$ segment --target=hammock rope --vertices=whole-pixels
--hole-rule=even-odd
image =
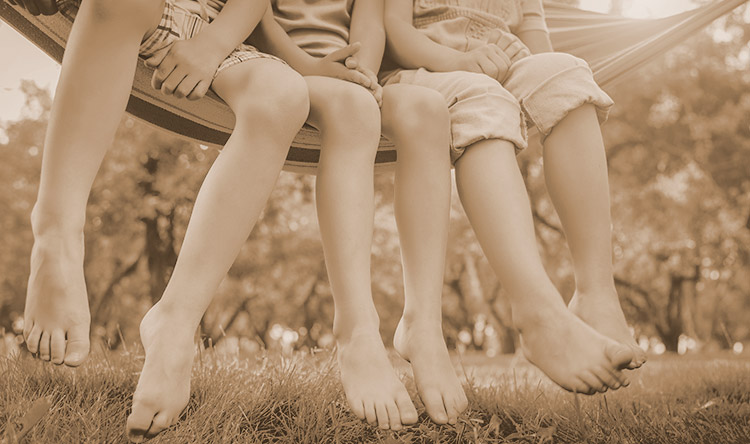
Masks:
[[[570,53],[584,59],[590,64],[598,82],[604,88],[611,86],[705,27],[718,18],[750,0],[721,0],[683,13],[659,19],[633,19],[586,11],[552,1],[543,2],[553,47],[558,51]],[[151,70],[139,62],[127,110],[130,114],[153,125],[202,144],[221,147],[226,143],[234,125],[234,114],[216,95],[210,94],[202,100],[194,102],[163,95],[150,86]],[[13,7],[0,0],[0,18],[57,61],[61,61],[72,23],[71,15],[32,16],[22,9]],[[315,129],[305,126],[298,134],[291,146],[284,169],[288,171],[315,174],[320,152],[320,139]],[[395,146],[385,138],[381,138],[375,166],[376,170],[391,169],[396,159]]]

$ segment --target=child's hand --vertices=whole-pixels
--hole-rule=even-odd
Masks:
[[[498,47],[509,57],[512,64],[520,59],[532,55],[525,45],[511,34],[495,29],[490,32],[487,39],[487,43],[496,45]]]
[[[59,11],[55,0],[6,0],[12,5],[16,5],[27,10],[32,16],[45,15],[53,15]]]
[[[383,92],[382,87],[379,83],[376,74],[370,70],[358,64],[357,65],[356,69],[361,73],[367,76],[370,80],[370,87],[368,87],[378,104],[378,106],[382,106],[382,96]]]
[[[166,94],[172,94],[178,98],[187,98],[191,100],[197,100],[203,97],[207,93],[217,69],[224,57],[217,55],[215,49],[208,43],[200,39],[200,34],[192,39],[177,41],[167,48],[156,53],[145,62],[147,66],[156,68],[152,78],[152,86]]]
[[[360,43],[354,43],[333,52],[322,58],[315,58],[303,73],[303,75],[315,75],[336,78],[358,84],[366,88],[371,89],[373,79],[359,69],[347,67],[344,62],[355,55],[360,49]],[[375,85],[378,81],[375,77]]]
[[[464,53],[455,59],[454,63],[454,70],[459,71],[466,71],[479,73],[483,73],[501,82],[503,81],[512,62],[510,58],[499,46],[492,44],[485,45]]]
[[[367,88],[371,91],[379,106],[382,106],[382,86],[379,84],[377,76],[374,72],[361,65],[355,55],[347,57],[344,64],[347,68],[357,70],[369,78],[371,86]]]

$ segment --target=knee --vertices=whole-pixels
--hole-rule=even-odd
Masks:
[[[383,133],[398,145],[405,138],[430,134],[443,134],[447,136],[450,122],[446,100],[439,92],[426,88],[387,88],[384,91],[383,107],[382,111],[383,117]]]
[[[316,104],[319,109],[322,126],[330,128],[331,125],[342,125],[353,132],[364,137],[380,137],[380,110],[372,94],[366,89],[358,85],[342,81],[338,87],[330,89],[327,96]]]
[[[266,130],[276,128],[282,131],[296,133],[304,123],[309,113],[309,99],[307,86],[302,76],[287,66],[280,63],[274,63],[247,80],[248,87],[242,90],[231,104],[238,123],[245,121],[256,127],[260,125]]]

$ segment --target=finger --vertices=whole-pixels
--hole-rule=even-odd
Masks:
[[[169,95],[173,94],[183,80],[186,78],[186,74],[180,70],[174,70],[170,75],[162,84],[161,89],[161,93]]]
[[[359,71],[346,69],[342,73],[340,78],[360,85],[366,88],[370,88],[370,79],[365,75]]]
[[[329,60],[334,61],[342,62],[359,52],[361,45],[359,42],[355,42],[340,49],[336,50],[324,57]]]
[[[378,80],[376,75],[370,70],[364,67],[360,66],[358,66],[355,70],[363,74],[368,79],[368,83],[369,83],[367,87],[373,89],[378,84]]]
[[[160,90],[168,77],[171,76],[176,66],[175,62],[170,58],[166,58],[157,68],[154,72],[152,79],[152,87],[155,89]]]
[[[43,15],[54,15],[58,10],[55,0],[39,0],[39,9]]]
[[[211,82],[203,80],[198,83],[198,84],[187,97],[190,100],[198,100],[206,95],[210,87]]]
[[[503,34],[503,32],[496,28],[493,28],[488,34],[486,40],[487,43],[495,44],[500,38]]]
[[[151,68],[155,68],[159,66],[163,61],[169,52],[169,47],[168,47],[154,53],[152,56],[145,60],[145,65]]]
[[[487,57],[493,62],[497,68],[498,72],[495,78],[498,79],[504,77],[510,65],[510,60],[506,57],[497,53],[493,52]]]
[[[482,72],[493,78],[497,78],[499,72],[498,67],[487,55],[485,55],[479,59],[478,63]]]
[[[518,42],[514,42],[508,46],[504,52],[505,52],[511,60],[515,60],[518,55],[522,49],[522,45]]]
[[[506,33],[502,33],[502,35],[497,40],[496,45],[502,49],[503,50],[504,50],[509,46],[516,41],[510,34]]]
[[[373,92],[373,94],[377,103],[379,107],[382,107],[383,97],[383,91],[382,87],[378,84],[376,84],[377,86]]]
[[[506,76],[512,62],[508,55],[498,47],[492,44],[493,54],[493,59],[497,66],[499,70],[498,76],[495,78],[499,81],[502,82]]]
[[[370,79],[371,83],[371,87],[376,88],[380,87],[378,79],[376,74],[371,71],[370,70],[368,76]]]
[[[356,58],[352,57],[348,57],[345,61],[344,63],[347,68],[352,69],[356,69],[360,66]]]
[[[178,98],[184,98],[190,95],[199,82],[201,80],[191,76],[186,76],[179,84],[174,91],[174,96]]]

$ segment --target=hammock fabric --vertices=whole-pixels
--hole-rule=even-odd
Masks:
[[[632,19],[580,10],[564,4],[545,1],[544,6],[553,45],[556,50],[573,54],[586,60],[591,66],[600,85],[606,88],[683,41],[716,19],[728,13],[749,0],[721,0],[690,11],[664,18],[650,20]],[[182,100],[163,95],[150,86],[151,71],[139,62],[127,109],[129,113],[156,126],[206,145],[224,146],[234,125],[233,112],[213,94],[197,102]],[[72,22],[72,17],[61,14],[34,17],[21,8],[15,8],[0,0],[0,17],[54,59],[60,63]],[[300,132],[291,146],[284,170],[314,174],[319,157],[320,141],[316,130],[306,126]],[[396,161],[396,152],[392,143],[383,137],[376,157],[376,170],[388,169]]]

